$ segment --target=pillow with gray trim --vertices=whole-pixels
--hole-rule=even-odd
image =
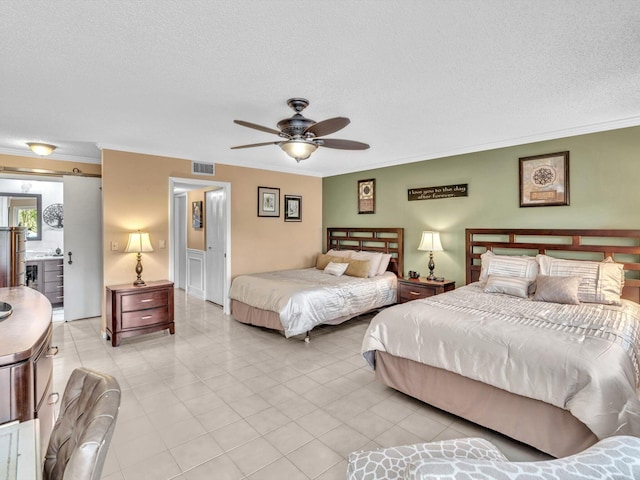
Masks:
[[[524,298],[528,298],[528,291],[533,281],[527,278],[495,275],[489,275],[484,290],[485,293],[499,293]]]
[[[348,263],[341,263],[329,262],[323,271],[325,273],[330,274],[336,276],[340,276],[344,274],[347,269],[349,265]]]

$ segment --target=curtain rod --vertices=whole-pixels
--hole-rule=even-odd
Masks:
[[[27,175],[52,176],[59,177],[67,175],[73,176],[92,177],[96,177],[101,178],[101,174],[85,173],[81,172],[78,168],[75,168],[71,171],[61,171],[41,169],[35,169],[11,167],[0,166],[0,173],[6,172],[7,173],[15,173]]]

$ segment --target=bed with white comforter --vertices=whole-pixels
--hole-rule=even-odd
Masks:
[[[640,436],[640,403],[638,399],[640,331],[640,305],[623,299],[620,306],[586,303],[574,305],[533,301],[508,295],[486,293],[475,283],[444,294],[395,306],[385,310],[374,317],[363,339],[362,351],[366,360],[375,369],[375,352],[379,351],[449,371],[516,394],[545,402],[568,411],[587,426],[599,439],[615,435]]]
[[[369,278],[362,278],[344,275],[340,276],[330,275],[316,268],[278,271],[239,276],[234,279],[230,291],[230,299],[261,311],[272,312],[279,316],[283,331],[286,337],[307,333],[319,324],[340,322],[366,312],[395,303],[397,294],[397,277],[392,271]]]

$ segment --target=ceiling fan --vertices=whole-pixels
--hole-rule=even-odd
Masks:
[[[345,117],[337,117],[318,122],[304,117],[300,112],[309,105],[309,100],[302,98],[291,98],[286,102],[295,112],[294,116],[282,120],[277,124],[278,130],[248,122],[240,120],[234,120],[235,124],[277,135],[284,140],[272,142],[267,142],[231,147],[231,149],[238,149],[269,145],[278,145],[285,153],[299,162],[306,159],[320,146],[336,149],[355,150],[364,150],[369,148],[369,144],[343,139],[319,138],[341,130],[349,124],[350,120]]]

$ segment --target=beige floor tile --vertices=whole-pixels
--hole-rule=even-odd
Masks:
[[[294,465],[310,478],[314,479],[344,459],[343,457],[328,447],[320,441],[316,439],[308,443],[288,454],[287,457]]]
[[[273,431],[267,433],[264,437],[283,454],[289,453],[314,439],[314,436],[293,421]]]
[[[222,454],[224,449],[208,434],[204,434],[169,450],[183,472],[202,464]]]
[[[266,440],[261,437],[259,437],[226,453],[245,475],[249,475],[270,464],[282,457],[281,453]]]

